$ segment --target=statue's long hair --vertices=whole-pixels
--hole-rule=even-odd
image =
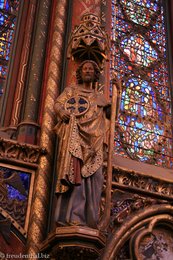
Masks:
[[[77,82],[78,84],[82,84],[83,82],[81,74],[82,72],[82,68],[85,63],[89,63],[93,64],[95,74],[94,72],[94,82],[98,82],[100,75],[100,70],[97,64],[97,63],[92,60],[86,60],[81,63],[76,71],[76,76]]]

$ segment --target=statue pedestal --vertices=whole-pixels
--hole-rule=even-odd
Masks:
[[[104,235],[98,230],[87,227],[77,226],[68,226],[66,227],[58,227],[54,232],[50,233],[46,240],[42,244],[40,249],[41,253],[50,255],[51,259],[66,260],[89,259],[97,259],[100,255],[102,249],[104,248],[106,239]]]

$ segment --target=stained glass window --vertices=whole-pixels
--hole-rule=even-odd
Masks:
[[[20,0],[0,0],[0,97],[3,93],[3,90],[5,81],[7,76],[8,70],[9,61],[11,52],[14,35],[15,28],[17,17],[17,16],[19,5]]]
[[[24,172],[19,171],[0,166],[0,188],[1,194],[0,207],[1,207],[11,215],[22,227],[23,225],[24,227],[27,210],[29,195],[30,186],[31,180],[31,174]]]
[[[171,104],[171,98],[167,60],[166,25],[164,11],[164,1],[158,0],[112,0],[112,27],[111,64],[111,73],[116,71],[119,77],[123,79],[123,87],[118,126],[115,132],[115,153],[123,156],[161,166],[170,168],[173,166],[172,143],[172,132],[171,123],[172,119]]]

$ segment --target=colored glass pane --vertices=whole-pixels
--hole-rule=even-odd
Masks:
[[[19,0],[0,0],[0,95],[2,95],[5,82],[7,76],[8,70],[9,61],[12,48],[12,46],[14,35],[16,23],[18,10],[19,6]]]
[[[121,2],[124,8],[125,14],[128,18],[131,22],[132,21],[137,24],[141,25],[146,26],[150,24],[151,20],[155,14],[158,10],[159,9],[158,4],[159,0],[147,1],[149,0],[135,0],[137,1],[129,0],[122,0]]]
[[[115,133],[115,153],[138,160],[154,164],[171,168],[173,166],[172,143],[172,131],[171,127],[172,123],[171,98],[169,82],[167,61],[166,38],[165,19],[162,1],[158,0],[122,0],[112,1],[112,30],[111,63],[111,73],[116,71],[119,77],[123,79],[123,87],[119,118],[119,126]]]
[[[24,226],[27,207],[29,195],[30,184],[31,178],[31,174],[26,172],[21,172],[21,171],[8,168],[0,166],[0,187],[3,192],[2,193],[3,195],[0,201],[0,207],[1,207],[10,214],[12,218],[13,218],[22,226]]]
[[[158,58],[158,54],[157,53],[146,40],[143,36],[139,35],[133,35],[135,36],[131,36],[128,38],[124,38],[121,42],[120,44],[121,48],[125,55],[127,55],[130,61],[136,63],[136,65],[145,66],[147,66]]]
[[[23,200],[27,200],[27,197],[29,193],[30,181],[30,174],[18,171],[16,171],[6,168],[0,167],[0,171],[2,175],[3,172],[4,180],[7,180],[6,187],[7,185],[8,194],[8,198],[11,199]],[[13,178],[14,174],[16,175],[17,174],[17,178],[15,175],[14,181],[15,180],[16,185],[11,184],[9,183],[8,185],[8,178]]]

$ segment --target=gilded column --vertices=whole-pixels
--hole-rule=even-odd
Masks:
[[[50,13],[51,5],[52,1],[48,0],[40,0],[39,5],[38,14],[36,22],[36,28],[34,40],[34,45],[31,62],[31,67],[29,73],[29,77],[27,87],[26,103],[25,104],[23,121],[19,124],[18,129],[18,141],[35,144],[37,135],[38,126],[37,122],[39,107],[43,74],[45,58],[47,39],[48,34],[49,22]]]
[[[46,227],[48,217],[49,201],[52,167],[53,162],[54,146],[54,136],[52,132],[52,129],[55,124],[54,105],[55,99],[57,95],[58,89],[60,82],[62,70],[63,48],[65,33],[66,18],[67,10],[67,6],[68,0],[55,0],[55,18],[53,27],[52,44],[50,55],[50,60],[48,72],[47,88],[46,93],[45,104],[43,114],[42,128],[41,135],[41,147],[45,147],[48,151],[47,155],[42,157],[40,161],[40,165],[37,173],[37,177],[35,185],[35,190],[31,212],[29,228],[28,234],[27,247],[27,254],[34,255],[39,252],[39,246],[41,242],[45,239]]]
[[[17,82],[15,93],[14,102],[11,118],[10,127],[15,129],[17,126],[19,122],[20,115],[24,90],[25,84],[26,75],[28,66],[29,54],[29,52],[31,44],[31,40],[33,31],[35,14],[36,10],[37,2],[36,0],[31,0],[33,1],[30,1],[27,15],[27,19],[25,29],[25,35],[23,43],[21,58]]]

